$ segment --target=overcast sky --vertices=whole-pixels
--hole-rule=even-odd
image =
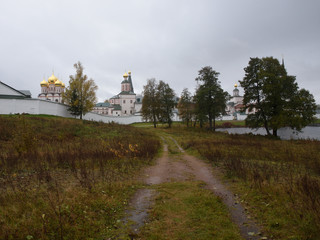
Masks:
[[[0,81],[20,90],[30,90],[34,98],[40,93],[40,82],[51,75],[53,69],[56,76],[68,86],[69,76],[76,72],[72,65],[80,60],[88,77],[93,78],[98,86],[97,96],[99,101],[103,101],[120,92],[120,84],[125,71],[131,71],[135,93],[141,93],[148,78],[166,81],[174,90],[178,96],[186,86],[192,93],[196,86],[195,78],[202,67],[211,66],[220,73],[219,79],[224,90],[232,93],[233,85],[243,78],[244,74],[243,68],[247,66],[250,57],[259,57],[272,56],[280,60],[284,56],[286,68],[290,75],[295,75],[300,88],[306,88],[313,94],[318,104],[320,104],[320,0],[314,0],[191,0],[132,0],[122,1],[92,0],[88,1],[78,0],[45,1],[41,0],[1,0],[0,9]]]

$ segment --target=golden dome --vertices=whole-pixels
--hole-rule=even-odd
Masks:
[[[54,75],[53,73],[52,76],[48,78],[48,83],[50,84],[54,83],[58,80]]]
[[[234,84],[234,86],[236,89],[238,85],[236,84]]]
[[[62,84],[62,83],[58,78],[55,82],[55,86],[61,86]]]
[[[124,73],[123,77],[126,78],[128,77],[128,74],[126,73]]]
[[[44,78],[43,81],[40,82],[41,88],[43,86],[47,86],[48,84],[46,80]]]
[[[128,74],[131,75],[131,71],[128,71]]]
[[[65,85],[62,81],[61,86],[63,88],[65,88]]]

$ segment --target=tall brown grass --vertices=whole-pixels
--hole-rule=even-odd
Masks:
[[[220,133],[209,133],[199,130],[189,130],[173,129],[171,133],[176,135],[180,140],[185,149],[194,149],[202,156],[224,170],[226,176],[232,179],[237,179],[242,182],[254,190],[255,194],[260,194],[271,201],[277,202],[278,208],[287,213],[281,216],[286,221],[292,222],[281,227],[293,228],[298,237],[293,239],[317,239],[320,234],[320,142],[311,140],[299,140],[285,141],[274,139],[269,139],[263,136],[243,135],[231,135]],[[276,208],[270,208],[262,214],[276,214]],[[281,233],[279,233],[277,237],[281,238]],[[275,224],[271,228],[279,225]]]
[[[151,134],[139,129],[112,123],[108,124],[69,119],[26,116],[0,116],[0,239],[78,239],[111,237],[117,230],[118,221],[127,202],[128,197],[135,187],[134,176],[142,166],[149,165],[160,147],[160,141]]]

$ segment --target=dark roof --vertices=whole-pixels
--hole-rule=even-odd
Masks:
[[[122,109],[120,105],[118,104],[113,105],[111,106],[115,109],[112,110],[121,110]]]
[[[133,92],[129,91],[123,91],[118,94],[119,95],[137,95]]]
[[[141,94],[137,94],[139,95],[136,95],[136,104],[142,104],[143,96]]]
[[[118,99],[119,97],[120,96],[116,95],[110,98],[111,99]]]
[[[129,81],[128,80],[124,80],[120,83],[122,84],[125,83],[129,83]]]
[[[19,91],[28,97],[31,98],[31,92],[28,90],[19,90]]]
[[[233,102],[229,102],[226,104],[232,107],[236,104]]]
[[[110,103],[109,102],[103,103],[105,102],[100,102],[102,103],[98,103],[94,106],[97,107],[109,107],[110,105]]]

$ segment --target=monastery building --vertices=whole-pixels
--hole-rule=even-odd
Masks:
[[[62,93],[63,93],[65,88],[65,84],[58,79],[53,73],[52,76],[48,78],[48,80],[47,82],[44,78],[43,80],[40,84],[41,88],[41,92],[38,96],[39,99],[45,100],[49,100],[55,102],[62,103]]]
[[[131,75],[131,71],[123,75],[123,80],[121,83],[121,92],[118,94],[110,98],[108,102],[104,103],[97,103],[92,111],[96,113],[105,115],[114,116],[127,116],[134,115],[140,112],[142,105],[142,95],[135,95]]]

